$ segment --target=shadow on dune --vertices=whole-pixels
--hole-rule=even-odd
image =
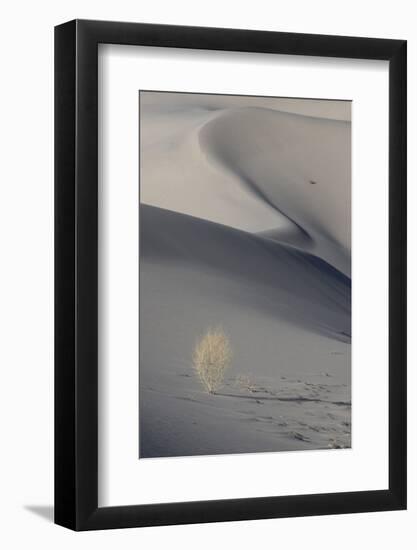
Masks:
[[[290,242],[298,241],[305,250],[315,248],[315,253],[350,275],[350,123],[346,122],[285,113],[270,109],[255,107],[245,107],[221,112],[201,127],[198,137],[201,148],[211,160],[239,178],[243,186],[261,201],[274,209],[292,223],[293,231]],[[271,239],[286,240],[279,232],[269,231]]]
[[[290,322],[339,341],[350,342],[351,326],[351,288],[350,279],[322,259],[283,243],[182,214],[146,205],[140,205],[140,249],[141,261],[187,265],[196,270],[196,274],[217,273],[219,283],[213,291],[229,300],[236,300],[250,307],[259,309],[271,316],[283,318]],[[237,281],[239,292],[234,289]]]

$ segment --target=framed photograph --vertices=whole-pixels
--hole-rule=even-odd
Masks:
[[[84,530],[393,510],[406,508],[406,41],[396,40],[76,20],[55,28],[55,523],[76,530]]]

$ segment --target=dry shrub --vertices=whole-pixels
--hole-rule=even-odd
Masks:
[[[195,346],[193,356],[193,365],[196,372],[205,389],[209,393],[215,393],[221,386],[223,382],[225,372],[231,363],[232,352],[229,340],[221,328],[209,328],[205,335],[198,340]]]

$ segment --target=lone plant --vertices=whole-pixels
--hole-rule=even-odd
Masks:
[[[221,328],[209,328],[205,335],[198,340],[195,346],[193,354],[193,365],[196,372],[206,391],[212,394],[216,392],[222,385],[225,372],[231,363],[232,352],[229,340]]]

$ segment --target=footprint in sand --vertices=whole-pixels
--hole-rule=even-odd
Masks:
[[[292,432],[289,434],[293,436],[292,437],[298,440],[306,442],[311,442],[311,440],[309,437],[305,436],[302,434],[298,432]]]

